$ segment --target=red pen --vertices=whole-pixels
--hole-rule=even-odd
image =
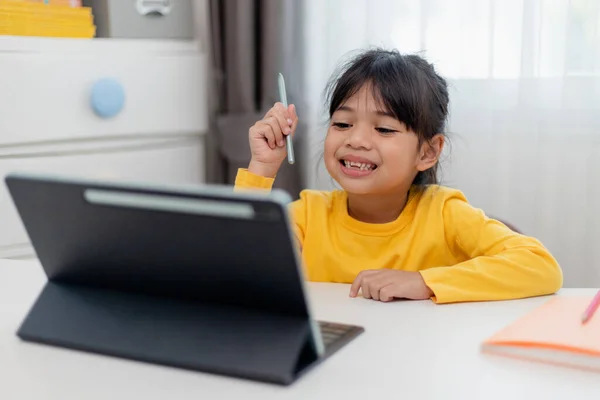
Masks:
[[[600,291],[598,291],[598,292],[594,297],[583,314],[582,317],[582,323],[584,324],[590,319],[591,319],[595,312],[598,308],[600,305]]]

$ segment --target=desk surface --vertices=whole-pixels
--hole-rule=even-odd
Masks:
[[[45,277],[37,261],[0,261],[0,399],[133,399],[205,399],[207,395],[216,395],[221,399],[245,398],[250,399],[366,399],[486,399],[586,399],[600,398],[600,374],[480,354],[479,345],[485,338],[548,299],[540,298],[503,302],[437,305],[429,301],[381,303],[360,298],[348,298],[348,285],[310,284],[310,293],[317,319],[359,324],[366,328],[365,333],[290,387],[284,387],[147,364],[23,342],[14,333],[45,282]],[[564,289],[559,294],[595,294],[591,289]]]

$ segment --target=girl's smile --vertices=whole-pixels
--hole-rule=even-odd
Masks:
[[[377,168],[377,164],[374,162],[366,158],[350,154],[349,155],[345,155],[340,158],[340,167],[343,173],[350,177],[357,178],[368,176],[375,172]]]

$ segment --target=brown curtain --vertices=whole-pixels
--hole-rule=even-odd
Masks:
[[[248,140],[248,129],[267,112],[278,99],[277,80],[278,71],[285,75],[289,102],[295,104],[301,117],[302,107],[298,89],[302,86],[302,65],[300,23],[301,1],[290,0],[210,0],[213,75],[212,128],[208,140],[207,178],[209,182],[232,184],[238,168],[247,166],[250,160],[250,152]],[[284,162],[275,182],[275,187],[284,189],[296,199],[303,186],[301,179],[301,170],[303,163],[303,143],[300,125],[294,141],[297,162],[293,166]]]

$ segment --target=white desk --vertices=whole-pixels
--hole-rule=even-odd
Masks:
[[[483,339],[543,302],[548,298],[479,304],[434,305],[430,301],[382,303],[360,298],[349,299],[346,285],[313,284],[310,289],[318,319],[360,324],[366,328],[365,333],[290,387],[283,387],[141,363],[23,342],[14,333],[46,280],[37,262],[0,260],[0,398],[5,399],[152,399],[239,399],[404,399],[483,399],[487,400],[500,399],[600,399],[600,375],[592,373],[480,354],[478,346]],[[562,294],[580,293],[593,294],[594,290],[582,289],[562,290]]]

